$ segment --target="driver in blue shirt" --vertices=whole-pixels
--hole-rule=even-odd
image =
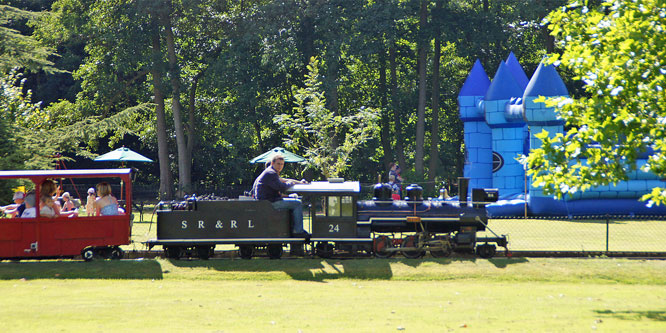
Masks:
[[[288,209],[292,211],[292,222],[293,226],[292,233],[292,237],[309,237],[308,233],[303,230],[303,210],[301,201],[296,198],[282,196],[284,192],[295,184],[302,184],[306,182],[280,178],[280,173],[283,169],[285,164],[284,157],[279,154],[275,154],[271,161],[271,165],[262,172],[255,181],[256,187],[256,198],[259,200],[266,200],[271,201],[274,208],[279,210]]]

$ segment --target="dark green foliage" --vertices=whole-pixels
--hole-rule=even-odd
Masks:
[[[458,118],[456,96],[473,62],[479,57],[490,75],[512,49],[530,76],[548,47],[545,30],[538,22],[563,1],[496,0],[480,1],[447,0],[427,1],[428,23],[419,29],[419,0],[370,1],[366,0],[205,1],[199,0],[105,1],[97,0],[13,1],[15,7],[33,10],[48,10],[26,28],[23,35],[40,41],[58,52],[60,57],[47,58],[68,74],[28,73],[26,83],[36,99],[44,102],[38,116],[31,117],[24,127],[30,131],[43,130],[63,139],[46,142],[62,151],[89,157],[122,143],[157,155],[158,149],[155,104],[153,73],[162,74],[159,84],[164,95],[169,156],[166,162],[173,174],[178,174],[176,135],[171,109],[174,102],[173,76],[179,84],[185,134],[192,150],[192,182],[197,192],[233,185],[249,188],[256,170],[246,161],[270,148],[285,145],[283,132],[271,121],[278,114],[293,115],[294,93],[303,87],[309,59],[314,55],[322,60],[321,81],[327,109],[339,116],[347,116],[365,106],[380,110],[382,118],[374,123],[381,130],[352,154],[344,177],[374,183],[379,175],[385,179],[387,162],[404,157],[404,175],[409,176],[414,165],[416,111],[418,94],[417,41],[425,41],[427,68],[426,97],[431,100],[432,40],[438,36],[441,41],[439,93],[439,153],[431,157],[426,146],[424,160],[438,158],[437,170],[426,170],[438,184],[462,174],[462,125]],[[166,17],[173,27],[176,59],[180,71],[169,71],[164,24]],[[138,178],[150,182],[160,178],[156,164],[141,166],[152,175]],[[430,128],[432,111],[429,101],[426,105],[426,128]],[[160,49],[152,50],[154,36],[158,36]],[[302,177],[295,168],[289,168],[292,177]],[[428,146],[430,133],[425,132],[425,142]],[[395,57],[394,68],[389,58],[393,53]],[[70,163],[70,167],[84,164]]]
[[[7,72],[9,69],[17,67],[26,69],[32,71],[44,70],[50,73],[59,72],[53,67],[53,63],[48,58],[55,53],[49,48],[44,46],[31,36],[25,34],[18,30],[22,27],[22,22],[35,20],[39,18],[40,14],[33,12],[19,9],[0,2],[0,72]]]

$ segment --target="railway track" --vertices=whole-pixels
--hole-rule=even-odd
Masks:
[[[576,258],[599,257],[642,259],[666,259],[666,252],[648,252],[604,251],[510,251],[508,255],[505,251],[498,251],[494,258],[517,257],[530,258],[528,257]],[[160,250],[135,250],[125,252],[125,259],[151,258],[164,258],[164,252]],[[224,259],[229,259],[240,258],[236,250],[227,250],[225,251],[215,251],[211,258]],[[347,254],[337,254],[332,258],[339,259],[372,258],[372,255],[361,255],[354,256]],[[309,253],[295,255],[287,251],[282,258],[308,258],[314,256]],[[448,258],[476,258],[475,255],[463,253],[454,253]],[[400,259],[405,258],[397,254],[394,258]],[[268,258],[268,255],[259,254],[258,257],[264,257]],[[424,259],[430,259],[430,256],[425,256]]]

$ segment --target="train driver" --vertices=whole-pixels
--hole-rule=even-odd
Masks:
[[[309,235],[303,228],[303,210],[301,201],[297,198],[285,197],[281,193],[296,184],[306,183],[303,181],[291,180],[291,179],[283,181],[280,177],[280,173],[283,169],[285,164],[284,157],[279,154],[275,154],[272,159],[270,167],[267,167],[258,177],[255,181],[256,187],[256,196],[258,200],[267,200],[271,201],[274,208],[280,210],[287,209],[292,211],[292,222],[293,226],[292,233],[293,237],[308,237]]]

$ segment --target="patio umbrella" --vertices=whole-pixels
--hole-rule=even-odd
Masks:
[[[130,149],[123,146],[123,147],[117,149],[97,157],[94,161],[99,162],[121,162],[121,166],[124,168],[125,162],[153,162],[153,160],[133,151]],[[122,201],[123,187],[123,183],[121,180],[121,188],[120,197]]]
[[[101,162],[122,162],[120,163],[129,162],[154,162],[150,159],[125,147],[122,147],[117,149],[97,157],[94,161]]]
[[[285,149],[280,147],[276,147],[250,160],[250,163],[265,163],[272,160],[274,155],[279,154],[283,156],[286,162],[296,162],[296,163],[305,161],[306,159],[303,157],[288,151]]]

